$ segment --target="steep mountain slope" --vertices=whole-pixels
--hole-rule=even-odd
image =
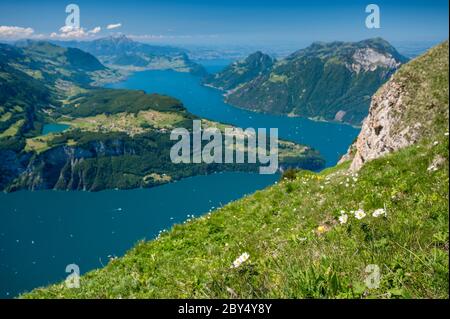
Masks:
[[[321,43],[314,43],[305,49],[299,50],[286,58],[276,62],[272,67],[261,74],[253,72],[257,75],[250,79],[240,80],[239,70],[234,71],[234,77],[227,72],[220,73],[206,83],[216,87],[221,87],[222,76],[226,78],[235,85],[227,87],[226,100],[231,104],[252,110],[272,113],[296,115],[326,120],[334,120],[359,125],[367,113],[371,96],[406,59],[399,54],[389,43],[378,38],[352,43],[343,42]]]
[[[205,84],[213,85],[215,87],[222,90],[230,90],[238,87],[242,84],[252,80],[256,77],[266,74],[272,67],[275,61],[269,56],[259,51],[253,54],[252,54],[242,61],[235,62],[217,74],[206,77],[204,81]]]
[[[202,66],[190,60],[186,50],[167,46],[157,46],[136,42],[124,35],[98,39],[91,41],[55,41],[59,46],[78,48],[95,56],[103,63],[111,67],[126,70],[130,70],[135,71],[151,69],[170,69],[182,72],[190,72],[202,76],[207,73]]]
[[[152,241],[139,243],[122,258],[112,258],[105,268],[90,272],[81,277],[80,289],[68,289],[63,283],[35,290],[21,297],[28,298],[279,298],[449,298],[449,205],[449,177],[448,94],[448,42],[402,68],[398,74],[411,83],[405,86],[403,94],[415,97],[417,86],[429,91],[433,98],[419,101],[404,99],[402,109],[408,116],[394,118],[396,127],[406,127],[428,112],[440,112],[442,119],[433,123],[432,130],[411,145],[381,157],[368,162],[355,174],[349,170],[350,160],[318,174],[301,171],[290,171],[278,184],[228,205],[206,215],[175,226]],[[387,100],[378,105],[388,111],[394,106]],[[385,86],[395,85],[395,78]],[[425,69],[429,77],[421,77]]]
[[[78,90],[89,87],[98,77],[114,76],[114,73],[107,69],[93,56],[77,49],[68,49],[59,47],[44,41],[22,41],[18,47],[0,43],[0,144],[4,143],[4,138],[15,140],[15,136],[30,134],[31,130],[38,133],[41,129],[43,110],[55,107],[60,104],[59,98],[66,95],[68,90]],[[7,142],[11,144],[12,140]]]
[[[51,95],[44,84],[23,72],[16,69],[0,61],[0,137],[14,136],[17,132],[25,134],[30,131],[35,129],[40,130],[40,125],[35,126],[36,114],[38,110],[52,103]],[[15,127],[15,130],[7,130],[11,127]]]
[[[93,56],[90,54],[75,48],[64,48],[45,41],[39,41],[25,40],[15,44],[20,55],[10,58],[6,62],[38,79],[42,80],[47,84],[53,85],[58,81],[67,81],[87,85],[93,82],[95,72],[100,72],[108,69]]]

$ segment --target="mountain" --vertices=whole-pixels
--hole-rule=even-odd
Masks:
[[[90,54],[75,48],[64,48],[45,41],[24,40],[13,46],[5,44],[0,44],[0,49],[3,63],[13,65],[18,69],[45,83],[54,85],[57,80],[65,80],[81,84],[88,85],[93,81],[94,73],[107,70],[107,68],[98,60]]]
[[[174,143],[170,139],[171,129],[182,127],[192,131],[192,121],[198,118],[188,112],[179,100],[166,96],[146,93],[142,91],[104,89],[93,86],[100,82],[113,78],[116,74],[90,54],[75,48],[65,48],[46,42],[24,41],[14,46],[0,44],[0,190],[6,191],[47,189],[100,191],[104,189],[121,188],[151,187],[190,176],[223,171],[257,171],[258,164],[209,164],[187,165],[171,163],[170,150]],[[317,170],[324,166],[324,161],[318,152],[308,147],[280,140],[280,167],[300,167]],[[60,123],[68,126],[67,131],[43,134],[42,127],[49,123]],[[211,125],[224,128],[223,124],[207,121]]]
[[[89,41],[54,41],[55,44],[66,47],[78,48],[95,56],[103,63],[110,67],[125,70],[167,69],[171,69],[181,72],[190,72],[194,74],[203,76],[207,73],[202,66],[190,60],[186,50],[168,46],[158,46],[141,43],[132,40],[124,35],[112,36]]]
[[[379,150],[372,160],[365,162],[358,172],[350,170],[351,159],[318,174],[304,171],[287,171],[279,183],[200,217],[188,221],[160,234],[155,240],[139,243],[121,258],[111,258],[107,266],[82,275],[79,289],[68,289],[63,282],[34,290],[21,296],[25,298],[304,298],[449,298],[449,239],[448,235],[449,205],[448,66],[449,50],[447,41],[401,68],[373,100],[369,116],[363,127],[371,128],[373,120],[382,116],[377,109],[383,109],[385,114],[394,114],[395,110],[406,113],[389,118],[399,131],[390,130],[388,135],[394,138],[402,129],[414,133],[412,123],[423,123],[426,118],[429,132],[416,138],[411,134],[408,143],[389,153]],[[401,92],[402,99],[383,92]],[[364,128],[358,140],[365,138]],[[398,91],[399,82],[403,88]]]
[[[330,121],[339,121],[359,125],[367,114],[371,96],[392,74],[407,59],[400,55],[389,43],[382,39],[376,38],[353,43],[343,42],[337,42],[327,43],[317,42],[306,48],[298,51],[283,59],[277,61],[262,72],[257,65],[252,71],[252,65],[241,62],[236,63],[236,67],[231,66],[222,72],[207,79],[206,84],[227,90],[226,101],[236,106],[256,111],[307,117]],[[250,77],[242,77],[242,74],[255,74]],[[232,84],[224,87],[223,82]]]
[[[203,83],[214,85],[214,87],[224,90],[231,90],[238,87],[242,84],[250,81],[259,76],[266,75],[270,70],[274,64],[275,61],[269,56],[259,51],[250,55],[244,60],[235,62],[219,73],[206,77]]]
[[[67,47],[74,47],[79,48],[96,56],[102,57],[103,56],[108,56],[123,55],[133,53],[142,53],[154,56],[176,56],[188,52],[184,49],[167,46],[157,46],[136,42],[124,35],[120,35],[118,36],[113,36],[97,39],[90,41],[54,41],[59,45]]]
[[[35,125],[36,119],[36,111],[42,108],[53,103],[52,97],[45,85],[27,74],[12,67],[0,61],[0,138],[8,138],[8,143],[10,147],[14,147],[14,136],[20,134],[25,134],[35,129],[39,130],[41,126]]]
[[[15,46],[0,43],[0,105],[1,109],[0,137],[8,137],[11,144],[17,135],[28,134],[32,131],[40,131],[42,122],[38,119],[42,116],[43,109],[54,107],[60,104],[59,99],[66,94],[66,90],[78,90],[89,87],[99,76],[106,77],[113,77],[114,73],[101,64],[95,57],[78,49],[62,48],[44,41],[22,41],[19,45]]]

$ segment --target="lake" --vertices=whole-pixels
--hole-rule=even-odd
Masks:
[[[53,123],[49,124],[45,124],[43,127],[42,131],[42,135],[46,135],[52,133],[59,133],[64,131],[70,127],[70,125],[56,123]]]
[[[0,298],[11,298],[25,291],[62,280],[66,277],[65,268],[68,264],[77,263],[82,273],[106,265],[110,256],[121,256],[139,240],[155,238],[160,230],[170,228],[172,224],[182,222],[192,214],[199,216],[215,208],[272,184],[278,179],[280,175],[262,175],[247,173],[223,173],[206,176],[199,176],[154,188],[116,191],[112,190],[94,193],[80,192],[40,191],[36,192],[22,191],[10,194],[0,193]],[[137,89],[171,95],[180,99],[190,112],[203,117],[232,124],[244,128],[250,127],[261,128],[278,127],[280,137],[313,146],[325,156],[328,166],[334,165],[360,131],[347,125],[309,121],[305,119],[254,113],[233,107],[223,102],[221,92],[201,85],[199,78],[189,74],[169,71],[149,71],[133,74],[124,82],[113,84],[107,87]],[[228,61],[208,61],[205,65],[209,71],[219,71]],[[42,133],[58,132],[67,128],[58,124],[47,124]]]

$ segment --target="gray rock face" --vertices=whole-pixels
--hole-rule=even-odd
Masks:
[[[444,133],[448,134],[448,119],[449,115],[448,100],[448,43],[447,41],[429,50],[430,51],[402,66],[378,91],[372,98],[368,114],[363,123],[362,129],[355,143],[351,145],[348,152],[340,161],[352,160],[350,170],[357,171],[367,162],[390,153],[417,143],[422,140],[429,143],[439,135]],[[393,63],[389,60],[375,55],[370,57],[370,63]],[[437,169],[442,165],[442,159],[436,159],[430,167],[430,171]],[[435,139],[433,144],[438,143]]]
[[[381,53],[371,48],[364,48],[356,50],[353,56],[353,62],[351,68],[354,72],[358,73],[362,70],[366,71],[375,71],[379,67],[383,67],[390,70],[396,70],[400,66],[401,62],[396,60],[391,54],[387,53]]]
[[[402,88],[402,84],[391,80],[382,87],[373,98],[369,110],[369,114],[365,120],[361,131],[356,142],[352,147],[356,151],[350,168],[353,172],[360,169],[364,163],[371,160],[413,144],[419,139],[419,134],[414,133],[419,131],[421,125],[418,121],[413,127],[408,126],[399,130],[396,125],[399,121],[400,116],[405,107],[403,103],[404,95],[404,91]],[[345,160],[350,157],[347,155],[341,160]]]
[[[38,190],[47,189],[70,190],[84,190],[88,189],[92,186],[84,178],[86,172],[82,165],[84,160],[105,157],[110,157],[136,153],[134,149],[127,149],[122,141],[118,139],[114,139],[107,142],[97,141],[93,141],[81,147],[63,146],[58,146],[38,155],[34,155],[27,153],[24,155],[18,154],[12,151],[0,151],[0,155],[3,159],[0,163],[0,187],[9,191],[13,191],[21,189]]]

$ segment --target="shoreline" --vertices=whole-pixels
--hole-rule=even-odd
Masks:
[[[223,102],[233,107],[251,112],[256,113],[277,116],[293,118],[302,118],[310,120],[316,122],[329,123],[345,125],[350,126],[356,129],[362,129],[362,124],[360,125],[353,124],[348,122],[340,121],[327,120],[320,117],[307,117],[295,114],[290,113],[286,114],[282,113],[274,113],[256,110],[250,109],[232,104],[227,101],[227,97],[233,90],[226,91],[221,88],[213,86],[212,84],[202,83],[203,86],[211,88],[222,92],[222,96],[224,97]]]

